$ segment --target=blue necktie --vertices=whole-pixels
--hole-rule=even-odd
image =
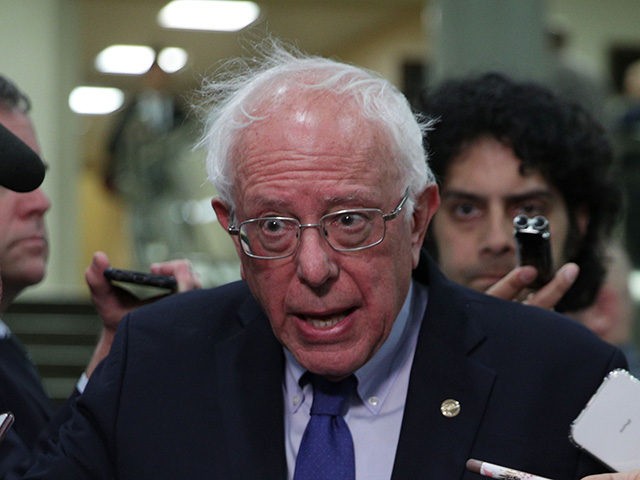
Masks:
[[[347,408],[349,399],[356,389],[356,380],[353,375],[339,382],[332,382],[315,375],[310,375],[314,393],[310,419],[303,435],[296,461],[294,480],[355,480],[355,463],[353,441],[347,425],[343,418]]]

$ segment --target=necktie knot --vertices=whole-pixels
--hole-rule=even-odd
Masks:
[[[330,381],[321,376],[311,375],[311,382],[313,386],[313,401],[311,409],[311,415],[320,415],[343,416],[346,412],[351,395],[355,392],[356,380],[353,375],[337,382]]]

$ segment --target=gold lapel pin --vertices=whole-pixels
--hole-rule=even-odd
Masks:
[[[457,416],[460,413],[461,407],[460,403],[454,399],[445,399],[441,404],[440,409],[443,416],[450,418]]]

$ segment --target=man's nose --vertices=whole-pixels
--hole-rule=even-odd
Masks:
[[[502,254],[511,251],[515,251],[515,241],[513,237],[513,219],[509,216],[505,214],[491,214],[488,219],[482,240],[482,249],[495,254]]]
[[[337,252],[331,247],[323,236],[320,230],[321,226],[309,226],[301,229],[299,243],[295,258],[297,265],[297,274],[300,279],[311,287],[316,288],[323,285],[336,276],[338,272],[338,266],[335,260]]]

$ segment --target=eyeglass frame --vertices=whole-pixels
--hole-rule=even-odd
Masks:
[[[386,222],[394,219],[398,217],[409,198],[409,187],[407,187],[403,196],[397,206],[390,212],[385,214],[380,208],[367,208],[345,209],[328,213],[320,217],[319,222],[317,223],[302,224],[297,218],[281,216],[271,216],[251,218],[244,221],[236,225],[229,225],[227,231],[229,235],[240,237],[241,229],[243,225],[263,220],[287,220],[296,222],[299,232],[296,236],[296,242],[295,246],[289,254],[272,257],[267,257],[247,252],[242,241],[240,240],[241,250],[250,258],[266,260],[274,260],[287,258],[295,254],[300,244],[303,229],[310,228],[317,228],[325,242],[334,250],[340,252],[351,252],[364,250],[378,245],[383,242],[386,236]],[[362,211],[376,211],[381,214],[384,227],[381,238],[372,244],[350,248],[337,248],[329,241],[323,228],[323,220],[327,217],[337,216],[348,213]]]

